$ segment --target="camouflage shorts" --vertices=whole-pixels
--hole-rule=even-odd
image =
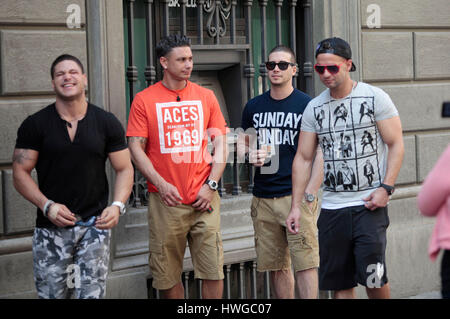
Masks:
[[[72,228],[59,228],[55,229],[45,228],[36,228],[34,232],[33,243],[34,278],[39,298],[68,298],[73,297],[81,299],[96,298],[105,298],[106,279],[108,271],[110,234],[110,230],[100,230],[95,227],[76,226]]]

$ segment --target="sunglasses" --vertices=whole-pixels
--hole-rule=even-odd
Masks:
[[[340,67],[344,62],[340,63],[342,64],[336,65],[337,64],[329,65],[321,65],[315,64],[314,67],[315,71],[320,74],[324,74],[325,70],[327,69],[330,74],[336,74],[339,72],[340,68]]]
[[[266,68],[271,71],[275,69],[275,68],[277,65],[279,69],[283,71],[287,69],[290,66],[295,66],[295,64],[293,63],[282,61],[278,62],[278,63],[271,61],[269,61],[265,63]]]

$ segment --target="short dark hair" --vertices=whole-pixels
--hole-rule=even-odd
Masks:
[[[273,53],[276,52],[282,52],[289,53],[291,56],[291,62],[296,63],[296,58],[295,54],[292,49],[286,46],[282,45],[277,45],[269,52],[268,56]]]
[[[178,47],[183,47],[187,46],[190,47],[190,40],[187,36],[183,35],[174,34],[162,37],[159,43],[158,43],[156,47],[156,51],[157,59],[161,57],[166,56],[173,48]]]
[[[83,65],[80,60],[76,57],[69,54],[63,54],[59,56],[53,61],[50,71],[51,77],[53,80],[54,78],[54,72],[56,65],[63,61],[68,60],[74,61],[80,68],[82,72],[83,75],[84,73],[84,69]]]

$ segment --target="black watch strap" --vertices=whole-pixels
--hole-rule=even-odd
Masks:
[[[395,189],[395,188],[396,187],[385,184],[382,183],[380,186],[385,189],[387,193],[389,196],[393,194]]]

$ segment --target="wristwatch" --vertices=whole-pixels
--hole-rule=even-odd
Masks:
[[[389,196],[391,196],[394,192],[395,188],[396,187],[385,184],[382,183],[380,186],[380,187],[384,188]]]
[[[315,199],[316,198],[314,194],[312,194],[305,192],[305,198],[307,202],[313,202]]]
[[[211,180],[207,179],[205,183],[206,184],[211,188],[209,189],[216,191],[218,189],[218,185],[217,181],[213,180]]]
[[[121,216],[125,214],[126,212],[126,208],[125,204],[119,201],[115,201],[110,205],[113,206],[118,206],[119,208],[120,214]]]

